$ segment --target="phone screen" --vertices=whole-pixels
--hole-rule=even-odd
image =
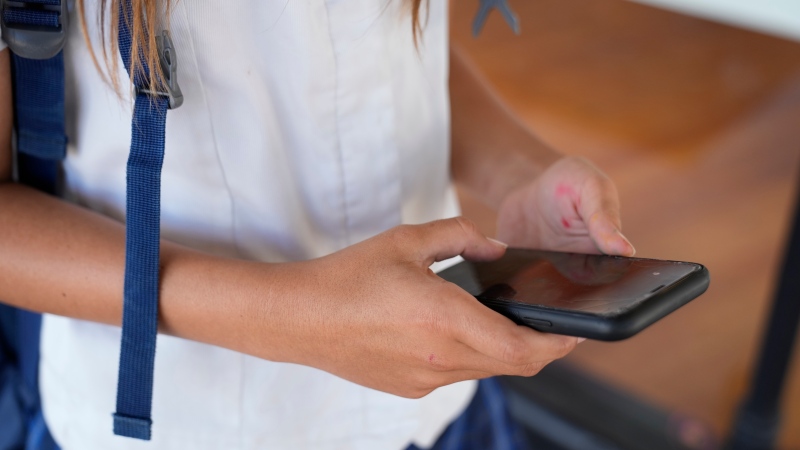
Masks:
[[[634,258],[514,249],[509,249],[501,259],[491,262],[464,262],[441,272],[439,276],[460,286],[468,292],[481,300],[513,302],[602,315],[617,315],[631,308],[692,273],[701,270],[701,266],[691,263]]]

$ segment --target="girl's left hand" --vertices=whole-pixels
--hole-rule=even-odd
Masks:
[[[497,228],[497,238],[513,247],[523,247],[582,253],[602,253],[611,255],[634,256],[635,250],[621,232],[619,197],[615,186],[609,178],[587,160],[575,157],[564,157],[554,163],[533,181],[514,190],[505,198],[499,208]]]

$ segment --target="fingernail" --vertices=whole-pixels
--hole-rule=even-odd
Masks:
[[[622,233],[618,228],[616,232],[626,243],[630,248],[632,253],[631,252],[631,256],[634,256],[636,252],[635,248],[630,242]]]
[[[503,247],[503,248],[507,248],[508,246],[508,244],[492,238],[491,237],[487,237],[487,239]]]
[[[585,338],[581,337],[577,339],[577,343],[579,344],[585,341],[587,339]]]

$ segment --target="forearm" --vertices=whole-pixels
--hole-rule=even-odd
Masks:
[[[13,119],[9,50],[0,51],[0,301],[26,309],[119,326],[122,319],[125,254],[125,230],[123,225],[108,218],[29,188],[11,182],[11,126]],[[160,332],[224,347],[269,359],[290,361],[293,355],[291,342],[285,338],[277,321],[286,318],[292,310],[286,307],[285,297],[290,293],[303,263],[273,265],[213,257],[162,240],[159,315]]]
[[[455,181],[466,187],[486,204],[496,209],[511,191],[529,182],[562,155],[539,140],[515,115],[492,90],[489,84],[458,48],[450,47],[450,88],[452,123],[452,146],[451,169]]]
[[[115,221],[20,185],[6,183],[0,185],[0,297],[4,303],[32,310],[114,325],[121,324],[125,250],[124,227]],[[193,251],[174,244],[163,242],[161,252],[160,328],[162,332],[194,340],[213,344],[273,359],[281,358],[280,349],[257,346],[248,340],[250,327],[263,325],[259,319],[277,316],[267,309],[276,303],[270,300],[290,278],[274,274],[287,269],[278,266],[219,258]],[[270,286],[272,291],[266,292],[262,286]]]

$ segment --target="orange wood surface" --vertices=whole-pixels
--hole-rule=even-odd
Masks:
[[[638,256],[695,261],[707,265],[713,279],[708,293],[631,340],[615,343],[584,342],[568,359],[587,370],[658,405],[705,420],[724,437],[750,377],[785,240],[791,207],[800,176],[800,44],[620,0],[519,0],[510,2],[522,21],[522,36],[514,36],[495,13],[478,40],[471,38],[470,24],[477,0],[458,0],[452,4],[452,38],[465,48],[513,108],[547,141],[565,153],[585,155],[593,160],[616,181],[622,197],[624,230],[637,248]],[[800,450],[800,349],[787,382],[780,448]],[[475,219],[487,233],[494,233],[494,213],[462,192],[465,215]]]

